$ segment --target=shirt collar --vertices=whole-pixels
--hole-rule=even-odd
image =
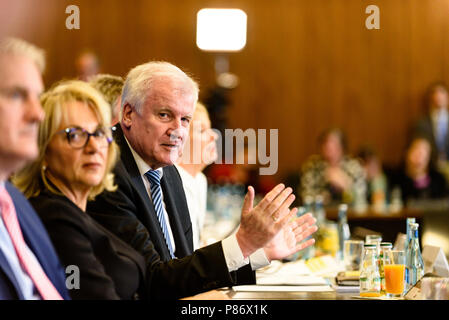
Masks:
[[[142,176],[147,172],[152,169],[139,155],[131,146],[125,136],[124,135],[125,140],[128,145],[128,146],[130,149],[139,171],[140,175]],[[162,179],[163,174],[163,170],[162,167],[155,170],[158,171],[159,171],[161,179]]]

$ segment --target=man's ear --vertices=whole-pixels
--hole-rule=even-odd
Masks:
[[[132,122],[132,118],[131,116],[134,110],[133,109],[129,103],[126,103],[123,108],[122,116],[122,120],[121,122],[124,127],[129,128],[131,127]]]

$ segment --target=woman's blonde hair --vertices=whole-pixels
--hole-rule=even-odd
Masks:
[[[56,194],[62,194],[47,179],[45,171],[44,162],[45,156],[49,142],[60,127],[62,121],[66,115],[65,111],[69,103],[76,101],[87,104],[95,113],[101,126],[109,127],[111,120],[111,111],[108,104],[97,90],[87,83],[79,80],[66,80],[57,83],[45,93],[41,96],[41,103],[45,113],[45,117],[39,128],[38,140],[39,154],[36,160],[25,167],[14,175],[12,179],[13,183],[24,193],[27,198],[38,196],[41,191],[47,189]],[[117,188],[114,184],[114,177],[112,171],[118,158],[118,148],[114,141],[109,146],[105,174],[101,183],[97,186],[93,187],[89,195],[89,200],[93,200],[96,196],[105,190],[113,191]]]

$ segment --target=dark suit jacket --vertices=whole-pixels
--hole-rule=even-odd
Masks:
[[[96,220],[122,237],[128,242],[135,237],[134,229],[129,227],[129,223],[137,218],[147,231],[153,244],[163,261],[169,261],[171,258],[152,202],[148,195],[136,163],[123,135],[120,125],[117,125],[115,139],[120,148],[120,159],[114,171],[116,183],[119,187],[117,192],[106,192],[98,197],[94,202],[89,202],[87,210]],[[175,257],[181,258],[191,254],[193,250],[192,230],[190,217],[181,179],[177,170],[174,166],[163,167],[163,176],[161,180],[161,187],[176,247]],[[140,248],[141,244],[132,243],[134,247]],[[141,236],[134,240],[141,241]]]
[[[44,271],[57,290],[64,299],[70,299],[65,284],[65,273],[61,265],[57,255],[45,229],[42,223],[29,203],[23,195],[7,181],[5,185],[8,192],[13,200],[17,215],[24,239],[30,249],[35,255]],[[10,266],[3,253],[0,250],[0,300],[11,299],[24,299]]]
[[[127,244],[103,227],[64,196],[56,195],[47,191],[30,200],[44,223],[52,239],[64,265],[77,265],[80,271],[80,288],[69,290],[73,299],[175,299],[196,294],[203,291],[235,284],[226,267],[220,243],[210,246],[182,259],[175,259],[168,262],[162,262],[157,253],[151,245],[148,249],[152,258],[147,265],[144,257]]]
[[[129,148],[124,138],[119,124],[117,127],[115,138],[120,148],[121,158],[114,169],[115,179],[118,189],[114,192],[104,192],[93,201],[88,202],[87,211],[90,215],[107,229],[129,244],[145,257],[147,264],[151,264],[156,258],[166,262],[170,260],[169,252],[166,244],[152,203],[149,198],[136,164]],[[165,202],[176,244],[176,257],[180,258],[190,256],[193,250],[191,223],[184,191],[179,174],[174,166],[164,167],[164,173],[161,183]],[[255,275],[250,265],[232,273],[233,283],[237,284],[255,283]],[[206,253],[206,257],[220,257],[213,264],[225,265],[221,242],[204,249],[197,250],[193,255],[202,256]],[[204,274],[211,272],[210,267],[205,265]]]
[[[438,151],[436,143],[436,139],[433,128],[433,123],[430,116],[428,115],[420,119],[419,119],[415,125],[413,132],[413,137],[425,137],[430,141],[432,150],[432,154],[431,156],[434,163],[438,160]],[[446,159],[449,160],[449,129],[448,133],[445,139],[445,150],[444,148]]]

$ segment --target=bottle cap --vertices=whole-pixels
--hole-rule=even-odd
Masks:
[[[392,248],[392,246],[393,246],[391,242],[381,242],[380,245],[381,247]]]
[[[365,248],[375,248],[378,246],[376,244],[366,243],[364,245]]]

